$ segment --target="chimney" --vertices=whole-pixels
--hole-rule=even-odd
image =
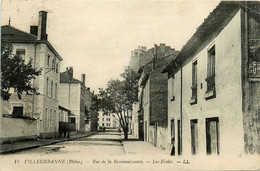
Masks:
[[[47,24],[47,12],[45,11],[40,11],[39,14],[38,34],[37,39],[40,40],[47,40],[46,28]]]
[[[146,51],[146,47],[145,46],[141,46],[141,51],[145,52]]]
[[[38,30],[38,26],[36,26],[32,25],[31,27],[30,25],[30,34],[37,36]]]
[[[165,51],[165,44],[164,43],[160,43],[160,48],[164,54]]]
[[[158,48],[157,44],[154,44],[154,54],[153,52],[154,58],[157,58],[157,46]]]
[[[85,87],[85,74],[81,74],[81,81]]]
[[[69,67],[68,71],[67,72],[69,79],[70,80],[74,79],[73,78],[73,67]]]

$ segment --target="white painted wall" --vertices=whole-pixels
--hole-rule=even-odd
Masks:
[[[220,147],[220,155],[228,155],[232,154],[237,156],[243,153],[243,135],[242,112],[242,98],[241,75],[241,27],[240,10],[235,16],[213,41],[192,58],[197,60],[198,75],[197,80],[198,85],[197,96],[197,104],[191,105],[190,102],[192,92],[191,88],[192,84],[192,61],[183,67],[183,155],[191,155],[190,120],[193,119],[198,119],[199,155],[206,155],[206,140],[205,119],[212,117],[219,117]],[[207,51],[211,44],[215,44],[216,52],[216,66],[215,71],[216,75],[215,79],[216,87],[216,98],[208,100],[204,99],[207,85],[205,80],[207,77]],[[174,87],[175,91],[175,101],[171,102],[169,99],[168,116],[169,114],[168,129],[168,141],[170,144],[170,120],[175,118],[175,128],[177,128],[177,119],[179,118],[180,110],[180,70],[175,76],[175,83]],[[177,129],[175,129],[175,137],[177,137]],[[171,86],[171,80],[169,80],[168,86]]]

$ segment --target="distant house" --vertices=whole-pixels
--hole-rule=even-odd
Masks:
[[[80,81],[74,78],[73,77],[73,69],[73,67],[66,68],[66,71],[60,74],[60,79],[59,100],[59,105],[71,111],[71,114],[75,116],[70,118],[73,123],[75,118],[76,127],[76,131],[81,132],[83,132],[90,129],[90,125],[89,118],[90,113],[89,113],[91,105],[91,96],[90,89],[85,86],[85,74],[82,74],[82,80]]]
[[[10,114],[16,117],[29,117],[37,119],[36,137],[45,138],[57,136],[58,128],[58,93],[60,77],[60,66],[62,58],[47,39],[46,29],[47,19],[47,12],[43,11],[39,11],[39,26],[30,26],[30,33],[22,31],[10,25],[2,26],[1,29],[1,39],[2,43],[10,42],[13,46],[13,53],[19,55],[27,62],[32,59],[33,67],[38,69],[43,68],[41,75],[37,76],[36,79],[32,80],[32,87],[37,90],[37,94],[33,93],[24,94],[21,100],[18,99],[15,88],[10,91],[12,95],[6,107],[7,109],[5,114]],[[15,120],[9,122],[9,124],[13,125],[9,131],[14,130],[24,130],[24,133],[13,135],[17,137],[27,137],[26,132],[31,129],[36,129],[34,128],[28,128],[28,125],[16,124]],[[5,127],[1,128],[5,130]],[[9,136],[12,136],[10,133]]]
[[[97,112],[99,113],[98,118],[98,122],[99,128],[118,128],[120,127],[119,120],[116,114],[112,114],[108,113],[109,114],[103,114],[105,113],[101,111]]]
[[[172,145],[172,155],[195,156],[229,156],[240,157],[244,154],[260,154],[259,134],[260,120],[260,42],[260,2],[222,1],[209,15],[182,49],[177,57],[168,65],[164,71],[168,73],[169,77],[168,82],[169,89],[168,96],[168,143]]]
[[[165,148],[166,147],[167,137],[168,111],[167,112],[168,106],[167,108],[168,103],[167,99],[168,89],[168,78],[167,74],[161,73],[165,66],[174,58],[175,58],[178,52],[163,44],[160,44],[160,46],[155,45],[153,49],[147,51],[152,51],[153,60],[144,65],[139,69],[139,73],[141,74],[138,85],[139,89],[139,96],[138,94],[139,102],[139,108],[138,112],[139,122],[138,129],[140,129],[139,134],[139,138],[152,143],[157,146]],[[132,115],[136,117],[136,114]],[[137,127],[134,124],[133,127]]]

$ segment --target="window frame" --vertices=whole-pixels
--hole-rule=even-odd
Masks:
[[[216,86],[215,77],[216,59],[216,47],[215,43],[208,48],[207,53],[207,78],[205,80],[207,85],[206,88],[205,97],[203,97],[207,100],[211,99],[216,97]]]
[[[191,88],[192,92],[190,103],[192,105],[197,103],[198,89],[198,63],[197,59],[193,61],[192,64],[192,84]]]

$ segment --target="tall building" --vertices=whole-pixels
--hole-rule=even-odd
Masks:
[[[138,128],[139,129],[138,133],[140,138],[152,143],[157,146],[165,148],[167,143],[167,134],[168,114],[167,107],[168,103],[167,99],[168,87],[168,77],[166,73],[161,73],[164,68],[171,60],[175,58],[178,52],[169,47],[164,44],[160,44],[160,46],[155,45],[155,47],[149,50],[145,53],[151,56],[152,60],[144,65],[139,69],[140,76],[138,84],[139,91],[138,98],[138,105],[135,105],[134,112],[138,111],[138,114],[135,113],[131,116],[136,117],[132,118],[134,123],[135,123],[138,115],[139,122],[138,126],[132,125],[134,129]],[[137,132],[135,129],[135,133]]]
[[[33,93],[23,94],[22,99],[18,99],[15,89],[11,90],[12,95],[9,101],[9,107],[5,112],[17,116],[29,116],[37,119],[37,136],[44,138],[47,137],[53,137],[57,134],[58,128],[58,93],[60,77],[60,66],[62,58],[47,39],[46,27],[47,23],[47,11],[39,11],[39,26],[30,26],[30,33],[25,32],[18,29],[10,25],[2,26],[1,29],[1,39],[2,43],[6,43],[10,42],[13,46],[13,53],[20,55],[24,59],[26,63],[31,59],[33,64],[34,68],[38,69],[42,68],[42,73],[34,79],[32,81],[32,87],[37,90],[37,94]],[[16,128],[16,123],[13,128],[24,130],[27,132],[21,125],[20,128]],[[26,133],[24,133],[23,137],[27,137]]]
[[[90,115],[91,99],[91,97],[90,88],[87,88],[85,84],[85,74],[81,74],[81,81],[77,79],[73,78],[73,69],[74,68],[70,67],[65,69],[67,70],[66,71],[61,73],[60,75],[60,79],[59,100],[59,105],[71,111],[71,114],[70,119],[71,123],[76,123],[76,131],[81,132],[83,132],[90,129],[90,124],[88,116]]]

